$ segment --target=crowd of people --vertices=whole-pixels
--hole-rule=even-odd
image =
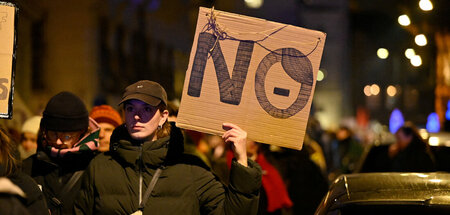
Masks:
[[[429,147],[419,135],[414,125],[407,123],[395,133],[396,141],[389,145],[375,146],[362,143],[348,126],[341,126],[334,132],[323,131],[317,121],[311,116],[301,151],[254,142],[246,137],[246,132],[237,125],[224,122],[224,133],[222,137],[177,128],[174,123],[178,112],[175,104],[169,101],[163,87],[155,82],[143,80],[127,86],[117,109],[106,104],[93,107],[90,112],[78,96],[69,92],[60,92],[50,99],[41,115],[31,117],[23,123],[19,139],[15,140],[7,129],[0,129],[0,213],[11,214],[207,214],[312,214],[328,190],[329,185],[338,175],[360,172],[424,172],[435,171],[435,162]]]

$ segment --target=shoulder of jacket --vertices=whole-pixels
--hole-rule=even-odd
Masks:
[[[205,171],[210,172],[210,167],[200,158],[198,156],[186,153],[184,153],[179,156],[179,158],[175,161],[174,165],[184,165],[188,166],[193,171],[199,172],[197,171]]]
[[[102,163],[114,160],[112,157],[110,152],[103,152],[105,153],[100,153],[93,158],[91,162],[91,163],[95,163],[102,164]]]

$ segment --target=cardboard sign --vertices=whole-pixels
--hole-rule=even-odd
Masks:
[[[0,118],[12,118],[13,85],[13,81],[15,64],[16,37],[15,32],[15,27],[17,20],[17,14],[18,8],[13,4],[4,2],[0,2]]]
[[[177,122],[177,126],[182,128],[220,135],[224,133],[222,126],[223,121],[236,124],[248,133],[248,138],[258,142],[296,149],[301,149],[308,119],[326,34],[321,32],[250,17],[215,10],[207,8],[200,8],[195,35],[186,76]]]

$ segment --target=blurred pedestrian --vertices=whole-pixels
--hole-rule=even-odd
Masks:
[[[258,165],[247,158],[246,149],[246,132],[235,125],[224,122],[223,127],[227,130],[223,136],[226,142],[234,145],[234,151],[237,159],[233,162],[229,190],[225,188],[198,158],[191,155],[183,154],[183,137],[180,130],[167,121],[168,116],[166,92],[162,86],[155,82],[144,80],[134,83],[126,88],[121,101],[125,116],[125,125],[120,126],[115,129],[111,138],[112,147],[110,152],[98,155],[91,163],[83,179],[83,186],[75,206],[75,214],[256,214],[258,205],[258,192],[261,182],[261,171]]]
[[[20,171],[19,165],[19,156],[14,143],[10,137],[0,129],[0,177],[2,178],[4,183],[0,186],[0,192],[8,191],[9,192],[14,191],[15,196],[7,196],[3,194],[0,195],[0,214],[32,214],[47,215],[49,214],[43,194],[34,180],[29,176]],[[17,189],[12,189],[12,187],[18,185]],[[28,211],[22,211],[23,207]],[[17,205],[10,205],[15,204]]]
[[[122,124],[122,119],[119,113],[115,109],[108,105],[100,105],[96,106],[91,110],[90,117],[96,121],[100,127],[99,140],[99,151],[104,152],[109,151],[110,147],[110,138],[114,129],[118,126]]]
[[[354,136],[352,131],[349,127],[345,126],[340,126],[336,134],[336,140],[332,144],[332,152],[333,152],[332,156],[333,162],[332,173],[333,177],[329,177],[332,179],[336,177],[341,174],[348,174],[354,172],[357,168],[364,150],[362,146],[358,140]]]
[[[370,150],[364,161],[361,172],[427,172],[436,171],[436,168],[433,154],[431,153],[429,145],[423,140],[414,124],[410,122],[406,122],[403,126],[398,129],[395,134],[396,142],[389,145],[374,146]]]
[[[328,180],[320,168],[311,158],[312,149],[309,149],[310,145],[305,143],[301,151],[285,148],[281,148],[276,151],[272,151],[270,154],[273,159],[271,159],[268,155],[266,159],[275,161],[273,163],[278,169],[285,180],[290,199],[293,203],[291,210],[292,214],[313,214],[328,190]]]
[[[85,105],[81,99],[72,93],[68,92],[61,92],[51,98],[45,108],[40,124],[40,129],[38,135],[38,148],[36,154],[23,161],[23,171],[33,177],[40,186],[43,192],[52,215],[57,214],[72,214],[73,204],[74,199],[81,185],[80,177],[93,157],[97,154],[99,133],[100,128],[94,120],[89,118],[88,112]]]
[[[262,186],[259,203],[258,215],[280,215],[288,211],[293,205],[288,193],[285,183],[281,176],[279,172],[266,158],[262,150],[261,143],[258,143],[251,140],[247,140],[247,153],[249,158],[257,162],[261,166],[263,174],[262,179]],[[232,152],[228,150],[226,154],[228,167],[230,167],[233,156]]]
[[[25,121],[22,127],[21,131],[20,144],[18,145],[18,149],[20,153],[20,157],[22,161],[23,160],[36,153],[37,147],[37,139],[41,117],[42,116],[33,116]]]

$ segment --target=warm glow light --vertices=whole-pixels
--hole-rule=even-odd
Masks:
[[[397,90],[395,86],[389,85],[391,86],[388,86],[386,91],[388,95],[388,96],[392,97],[396,95],[397,94]]]
[[[438,146],[439,144],[439,138],[437,137],[430,137],[428,141],[429,145],[432,146]]]
[[[322,81],[323,80],[325,75],[324,75],[323,71],[319,69],[318,72],[317,77],[317,81]]]
[[[426,129],[422,128],[423,129],[419,129],[419,133],[422,138],[422,139],[427,140],[429,137],[429,135]]]
[[[422,60],[420,56],[418,55],[413,56],[410,60],[411,64],[415,67],[418,67],[422,65]]]
[[[364,94],[367,96],[371,96],[372,94],[371,93],[371,89],[370,85],[366,85],[364,88]]]
[[[433,9],[433,5],[431,1],[429,0],[420,0],[419,3],[419,7],[424,11],[429,11]]]
[[[377,51],[377,56],[381,59],[386,59],[389,55],[389,53],[387,49],[383,48],[379,48]]]
[[[413,58],[412,57],[416,55],[414,49],[410,48],[408,48],[407,50],[406,48],[405,55],[408,59],[409,59]]]
[[[370,87],[370,91],[372,95],[376,95],[375,96],[379,94],[380,90],[380,87],[376,84],[372,84]]]
[[[398,20],[399,24],[403,26],[407,26],[411,24],[411,22],[409,18],[406,14],[404,14],[400,16],[399,15]]]
[[[255,9],[257,9],[261,7],[264,1],[265,0],[245,0],[245,2],[247,6],[247,7]]]
[[[419,173],[415,174],[419,177],[424,178],[426,178],[430,176],[428,174]]]
[[[438,183],[442,182],[442,179],[429,179],[430,182]]]
[[[418,34],[420,35],[416,35],[415,38],[415,43],[419,46],[425,46],[427,43],[427,39],[425,35],[423,34]]]

